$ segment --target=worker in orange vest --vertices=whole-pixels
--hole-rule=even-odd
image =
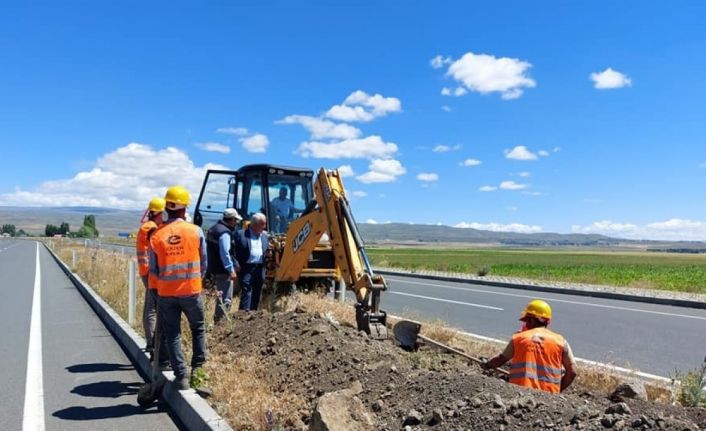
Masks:
[[[482,368],[487,369],[496,368],[511,360],[509,382],[525,387],[541,390],[552,393],[558,393],[570,386],[576,376],[576,364],[569,344],[561,335],[546,329],[552,317],[551,307],[544,301],[536,299],[529,302],[525,308],[520,318],[523,323],[522,330],[514,334],[502,353],[484,363]],[[562,375],[562,366],[565,371]]]
[[[207,253],[203,232],[199,227],[185,221],[186,208],[190,203],[190,195],[183,186],[172,186],[167,191],[165,197],[168,220],[151,236],[150,271],[156,276],[159,299],[158,304],[162,330],[164,334],[164,342],[171,366],[175,374],[175,383],[178,390],[184,390],[194,386],[195,382],[206,378],[202,366],[206,360],[204,305],[201,294],[202,288],[202,278],[207,268]],[[187,369],[181,345],[181,313],[186,315],[192,335],[191,383],[187,376]]]
[[[156,197],[150,200],[145,216],[147,219],[141,226],[138,232],[136,240],[136,253],[138,265],[138,271],[145,289],[145,295],[143,313],[143,325],[146,341],[146,346],[145,351],[151,355],[154,349],[154,336],[156,323],[157,301],[157,282],[155,277],[150,275],[149,270],[149,260],[150,238],[153,233],[162,224],[165,205],[165,199]]]

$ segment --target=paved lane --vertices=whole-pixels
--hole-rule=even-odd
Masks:
[[[32,355],[37,354],[28,345],[37,249],[36,242],[22,241],[12,248],[2,251],[9,241],[0,241],[0,266],[5,301],[0,302],[0,324],[15,328],[1,344],[5,367],[0,367],[0,376],[6,384],[5,390],[0,393],[0,417],[10,419],[4,421],[2,429],[22,430],[24,404],[43,405],[45,430],[180,430],[169,413],[154,407],[148,410],[139,409],[136,402],[136,391],[143,381],[118,345],[43,246],[39,247],[41,307],[41,359],[38,372],[32,365]],[[26,382],[39,374],[42,383],[37,395]],[[41,417],[33,406],[33,420]]]
[[[505,340],[521,326],[517,319],[528,300],[535,298],[545,299],[553,308],[554,318],[551,327],[567,337],[576,355],[586,359],[612,363],[619,366],[635,367],[644,372],[667,376],[673,374],[675,369],[690,370],[700,366],[706,353],[706,310],[559,294],[528,291],[498,287],[439,281],[387,275],[391,290],[384,294],[383,307],[389,313],[427,319],[439,318],[459,328],[472,333]]]

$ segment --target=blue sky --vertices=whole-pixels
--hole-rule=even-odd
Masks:
[[[528,232],[593,232],[633,238],[706,240],[706,201],[703,190],[706,173],[706,30],[706,5],[702,2],[464,2],[352,1],[341,2],[71,2],[3,2],[0,14],[0,205],[92,205],[139,208],[174,182],[196,189],[206,167],[268,162],[315,168],[346,166],[346,183],[358,221],[428,223]]]

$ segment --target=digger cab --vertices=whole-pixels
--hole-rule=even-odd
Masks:
[[[236,171],[226,170],[208,170],[195,207],[193,217],[194,223],[207,230],[220,219],[225,208],[235,208],[246,222],[254,213],[261,212],[267,216],[267,230],[273,234],[285,233],[290,222],[300,216],[310,202],[314,199],[312,185],[314,172],[310,169],[264,164],[245,165]]]

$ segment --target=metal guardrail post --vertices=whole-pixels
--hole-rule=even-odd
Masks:
[[[72,250],[72,270],[75,270],[76,268],[76,250]]]
[[[338,301],[342,303],[345,302],[346,286],[344,281],[341,277],[337,283],[336,289],[336,293]]]
[[[133,326],[135,322],[136,306],[136,285],[135,281],[136,277],[136,263],[135,259],[129,259],[128,278],[129,276],[128,285],[129,286],[128,293],[129,296],[128,301],[128,321],[129,325]]]

